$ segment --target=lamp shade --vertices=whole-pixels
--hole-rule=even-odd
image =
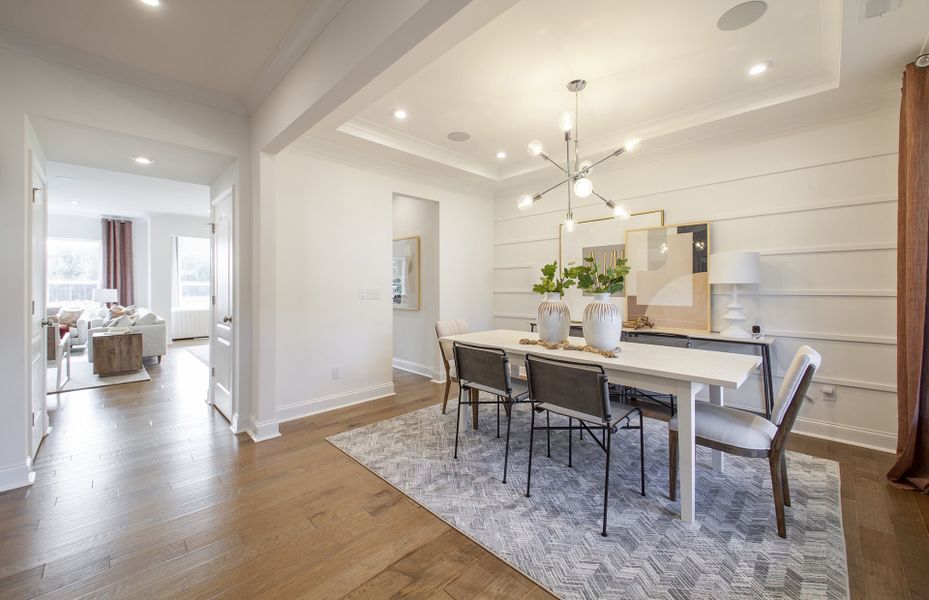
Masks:
[[[760,256],[758,252],[724,252],[711,255],[709,270],[709,283],[714,284],[746,284],[759,283],[761,279]]]
[[[92,296],[93,301],[99,303],[113,303],[118,302],[118,294],[117,289],[102,288],[93,289]]]

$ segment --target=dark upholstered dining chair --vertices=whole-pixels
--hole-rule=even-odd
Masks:
[[[453,353],[459,381],[459,398],[457,413],[454,457],[458,459],[458,446],[462,405],[483,404],[495,404],[497,408],[497,437],[500,437],[500,407],[504,406],[506,413],[506,435],[503,476],[503,483],[506,483],[511,425],[512,409],[515,403],[527,400],[528,390],[523,383],[511,379],[508,357],[504,351],[454,342]],[[480,400],[480,391],[493,395],[494,400]],[[470,390],[478,392],[472,398]],[[465,401],[465,391],[469,399]]]
[[[529,398],[533,406],[531,427],[526,496],[530,497],[534,431],[543,430],[549,433],[554,430],[568,430],[569,456],[569,466],[572,466],[572,430],[588,430],[590,437],[605,453],[605,468],[602,536],[607,536],[607,513],[608,507],[610,463],[612,448],[612,436],[622,429],[638,429],[640,450],[640,493],[645,496],[644,435],[642,414],[639,408],[623,403],[611,402],[607,377],[602,367],[598,365],[569,362],[530,354],[525,358],[529,390]],[[535,425],[535,411],[544,411],[557,414],[568,418],[568,426]],[[631,417],[638,415],[638,425],[632,425]],[[596,430],[601,433],[602,441],[595,435]]]
[[[468,333],[468,326],[466,321],[460,320],[445,320],[436,322],[435,327],[440,352],[446,374],[445,389],[442,406],[442,413],[445,414],[450,393],[450,389],[452,381],[458,382],[457,371],[455,367],[452,343],[440,341],[442,337],[461,334]]]
[[[785,506],[791,506],[786,459],[786,443],[812,379],[821,364],[821,356],[809,346],[804,345],[796,353],[784,378],[775,402],[770,421],[759,415],[745,411],[701,402],[697,403],[694,421],[696,444],[739,456],[765,458],[769,461],[776,515],[778,535],[786,538]],[[669,423],[669,496],[673,501],[676,497],[678,453],[678,424],[676,416]]]

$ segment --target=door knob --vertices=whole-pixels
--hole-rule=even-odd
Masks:
[[[54,323],[51,319],[47,318],[46,318],[41,321],[41,326],[46,327],[50,327],[54,325]]]
[[[225,323],[231,323],[233,319],[232,318],[231,316],[224,316],[222,320]]]

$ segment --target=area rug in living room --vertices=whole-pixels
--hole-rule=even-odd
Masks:
[[[496,438],[495,414],[484,408],[479,432],[462,421],[458,461],[453,459],[456,408],[452,402],[445,416],[434,406],[329,437],[328,441],[422,506],[562,599],[802,598],[848,598],[847,562],[841,516],[839,470],[836,462],[794,453],[788,454],[792,507],[787,508],[788,539],[778,538],[767,461],[728,457],[724,474],[710,469],[711,452],[698,447],[697,491],[697,525],[687,525],[678,519],[679,503],[668,500],[667,424],[645,418],[647,495],[639,495],[638,432],[622,431],[614,438],[610,484],[609,536],[601,537],[604,454],[588,437],[573,444],[573,469],[567,466],[567,433],[552,433],[552,458],[546,458],[545,435],[536,435],[531,498],[525,497],[529,417],[528,405],[516,406],[513,416],[508,483],[501,484],[504,450],[503,438]]]
[[[75,354],[71,360],[71,377],[61,390],[56,390],[56,369],[52,367],[47,369],[47,386],[48,394],[53,394],[139,382],[150,381],[151,377],[144,367],[138,371],[122,374],[107,376],[100,376],[93,373],[93,364],[88,362],[85,354]]]

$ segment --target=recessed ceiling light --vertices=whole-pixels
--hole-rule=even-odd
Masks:
[[[73,200],[69,202],[71,203],[69,204],[74,205],[79,205],[81,201]]]
[[[153,7],[159,7],[161,4],[160,0],[140,0],[142,3],[148,6]]]
[[[397,108],[399,109],[394,110],[393,115],[395,119],[400,120],[405,120],[408,116],[408,114],[406,110]]]
[[[140,165],[148,166],[153,164],[155,162],[154,159],[144,156],[131,156],[131,160]]]
[[[447,137],[449,140],[457,142],[463,142],[467,141],[472,137],[469,133],[462,131],[453,131],[448,134]]]
[[[749,75],[756,76],[761,74],[767,71],[772,65],[772,61],[764,61],[766,62],[761,62],[754,65],[748,70]]]
[[[753,0],[736,5],[728,10],[718,19],[717,28],[723,31],[732,31],[744,28],[759,20],[765,13],[767,9],[767,3],[761,0]]]
[[[59,175],[55,178],[60,181],[69,182],[77,181],[77,178],[69,176]]]
[[[506,152],[501,150],[496,153],[496,158],[502,160],[506,158],[507,157],[507,153]]]

